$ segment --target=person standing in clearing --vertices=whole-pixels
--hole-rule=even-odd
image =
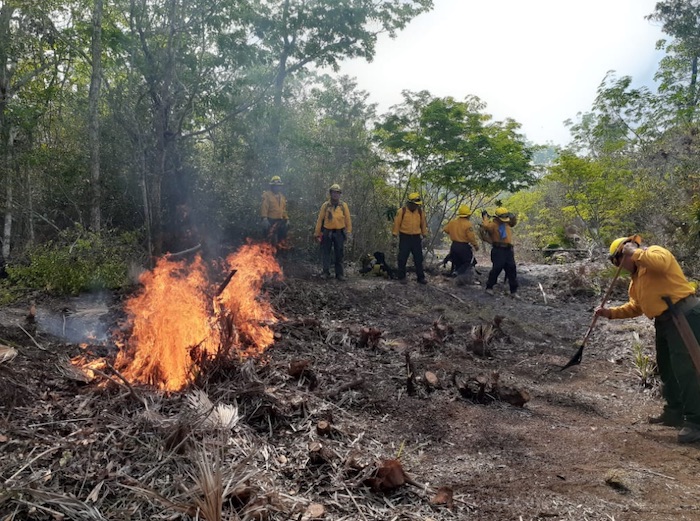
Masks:
[[[491,254],[492,268],[489,274],[485,290],[487,294],[494,296],[493,288],[501,271],[505,271],[506,279],[509,284],[511,298],[519,298],[517,294],[518,286],[516,265],[514,256],[512,227],[516,226],[517,218],[504,207],[498,207],[492,220],[490,220],[487,211],[482,211],[482,225],[491,238],[492,249]]]
[[[425,213],[421,207],[423,203],[419,193],[411,193],[405,206],[400,209],[395,218],[392,233],[394,237],[398,237],[398,278],[401,283],[406,283],[406,267],[409,256],[412,255],[415,266],[418,284],[427,284],[423,266],[422,240],[427,236],[427,223]]]
[[[287,236],[288,226],[287,202],[286,198],[281,192],[283,184],[280,176],[273,176],[269,182],[270,191],[263,191],[261,212],[263,231],[266,237],[273,246],[277,246],[281,242],[285,240]]]
[[[676,259],[670,251],[659,246],[641,247],[641,237],[637,235],[629,237],[621,237],[612,242],[609,250],[611,263],[632,274],[628,290],[629,298],[628,302],[620,306],[608,308],[601,306],[594,313],[609,319],[623,319],[644,315],[654,320],[656,336],[656,361],[662,384],[662,394],[666,403],[661,415],[648,418],[649,423],[677,427],[681,427],[676,440],[680,443],[691,443],[700,441],[700,381],[689,350],[675,324],[665,297],[669,298],[683,321],[687,322],[693,336],[700,340],[700,299],[695,297],[695,289],[688,281]]]
[[[458,210],[457,217],[449,222],[444,228],[443,231],[448,234],[452,242],[449,254],[452,264],[456,269],[457,277],[455,281],[457,285],[471,284],[473,280],[473,266],[474,250],[478,251],[479,245],[472,223],[469,219],[472,214],[471,209],[466,205],[461,205]]]
[[[335,279],[340,280],[345,280],[343,265],[344,249],[345,241],[352,237],[352,223],[348,205],[340,200],[342,190],[338,184],[333,184],[329,190],[330,199],[321,206],[317,220],[314,235],[321,245],[322,259],[322,278],[330,279],[331,250],[334,254]]]

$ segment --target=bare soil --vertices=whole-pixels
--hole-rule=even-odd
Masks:
[[[276,325],[276,341],[256,367],[245,364],[202,385],[214,403],[238,403],[242,421],[221,442],[226,471],[244,464],[257,469],[257,476],[244,481],[264,507],[253,513],[249,499],[224,502],[222,519],[311,519],[311,503],[323,505],[323,520],[422,520],[465,519],[484,520],[700,520],[700,446],[677,444],[675,429],[646,423],[662,406],[657,384],[643,385],[633,360],[634,332],[650,356],[654,329],[649,320],[599,321],[584,351],[582,365],[560,371],[579,346],[608,282],[603,264],[586,261],[565,265],[519,264],[520,300],[510,299],[501,283],[495,297],[484,294],[483,286],[458,286],[435,267],[425,287],[409,276],[408,285],[350,270],[348,281],[321,280],[315,265],[290,257],[281,260],[286,278],[267,284],[268,297],[284,320]],[[40,329],[23,331],[25,304],[0,311],[0,342],[18,347],[19,357],[0,366],[0,495],[0,519],[210,519],[190,507],[195,496],[192,458],[171,437],[182,421],[186,392],[164,395],[147,388],[128,389],[116,379],[107,386],[77,381],[65,371],[65,357],[84,352],[77,345]],[[490,380],[496,372],[500,383],[526,391],[531,399],[521,408],[495,399],[479,404],[464,398],[454,384],[455,379],[483,374]],[[406,485],[387,491],[374,490],[366,478],[381,460],[398,459],[407,475],[420,486]],[[474,330],[496,325],[485,356],[474,353]],[[418,387],[412,396],[407,390],[406,352],[415,366]],[[114,326],[121,313],[118,297],[111,301],[101,320]],[[453,493],[453,502],[435,504],[435,491],[444,486]],[[362,345],[362,333],[370,327],[382,332],[378,341]],[[626,301],[626,281],[618,282],[611,303]],[[183,435],[205,447],[206,435],[194,428]],[[294,360],[309,364],[300,376],[291,376],[288,368]],[[333,425],[332,435],[319,435],[314,428],[321,419]],[[423,372],[432,371],[440,381],[436,388],[423,385]],[[484,284],[489,265],[480,258],[478,280]],[[310,443],[318,442],[328,451],[313,458]],[[65,303],[39,302],[40,309],[60,310]],[[96,355],[110,350],[95,344]],[[447,336],[436,335],[436,323]]]

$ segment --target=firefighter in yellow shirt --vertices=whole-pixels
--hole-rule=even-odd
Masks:
[[[679,314],[679,326],[686,328],[691,335],[700,338],[700,300],[695,297],[695,289],[688,281],[676,259],[670,251],[659,246],[641,247],[641,236],[617,238],[610,246],[610,260],[631,274],[631,281],[628,289],[629,301],[621,306],[607,308],[603,306],[596,309],[596,315],[612,319],[622,319],[644,315],[654,320],[656,335],[656,361],[662,384],[662,394],[666,402],[663,411],[659,416],[650,418],[648,422],[681,428],[678,437],[678,443],[690,443],[700,441],[700,380],[689,353],[690,346],[686,346],[672,316],[664,297],[668,297]]]
[[[501,271],[505,271],[506,280],[508,281],[511,297],[518,298],[517,291],[519,285],[517,279],[517,269],[514,255],[512,227],[516,226],[517,218],[504,207],[498,207],[495,212],[495,216],[490,220],[487,211],[482,211],[482,225],[484,229],[489,234],[492,247],[491,254],[492,268],[489,273],[485,290],[487,294],[494,295],[493,288]]]
[[[269,182],[270,191],[263,191],[261,212],[263,231],[269,242],[275,246],[287,238],[288,225],[287,202],[286,198],[281,192],[283,184],[280,176],[273,176]]]
[[[422,240],[427,236],[427,223],[425,213],[422,207],[423,203],[419,193],[411,193],[405,206],[400,209],[395,218],[392,233],[394,237],[398,237],[398,278],[402,283],[406,283],[406,266],[409,256],[412,255],[415,266],[418,284],[427,284],[423,266]]]
[[[338,184],[332,184],[329,190],[330,199],[321,206],[317,220],[314,235],[321,245],[323,278],[330,279],[331,250],[334,254],[334,266],[336,279],[345,280],[343,265],[344,249],[345,241],[352,237],[352,224],[348,204],[340,200],[342,190]]]
[[[466,205],[461,205],[458,209],[458,213],[456,218],[452,220],[444,227],[443,231],[448,234],[452,242],[449,254],[453,265],[456,269],[457,277],[455,281],[457,285],[471,284],[473,277],[473,267],[472,263],[474,256],[474,250],[479,250],[479,244],[472,224],[469,219],[472,214],[471,209]]]

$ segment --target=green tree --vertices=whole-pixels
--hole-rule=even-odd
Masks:
[[[421,189],[430,212],[434,217],[433,228],[438,227],[444,218],[455,211],[456,207],[465,202],[473,208],[487,204],[503,192],[514,192],[535,182],[531,162],[533,152],[519,132],[520,125],[513,120],[493,121],[491,116],[483,112],[485,106],[477,97],[468,97],[461,103],[450,97],[436,98],[425,91],[417,93],[404,92],[404,103],[395,108],[375,127],[376,140],[386,154],[387,161],[393,170],[392,180],[400,189],[397,203],[405,199],[407,192]]]
[[[607,242],[611,236],[621,233],[620,230],[632,228],[632,222],[624,216],[630,204],[627,200],[631,193],[634,177],[625,162],[616,162],[580,157],[568,152],[564,152],[545,178],[545,181],[558,183],[562,189],[562,199],[559,203],[559,210],[568,219],[576,217],[584,223],[586,235],[598,243]]]
[[[335,0],[331,2],[321,2],[314,0],[250,0],[250,22],[262,48],[273,57],[274,77],[274,105],[269,124],[268,163],[268,174],[281,173],[282,159],[280,155],[280,139],[282,111],[285,83],[288,77],[304,71],[310,66],[338,68],[338,63],[345,58],[361,57],[371,61],[374,56],[377,38],[380,33],[387,33],[392,37],[416,16],[432,8],[433,0],[390,0],[379,2],[368,0]]]

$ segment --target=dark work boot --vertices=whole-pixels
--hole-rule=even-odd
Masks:
[[[686,422],[683,427],[678,434],[678,443],[684,444],[687,443],[694,443],[700,441],[700,426],[690,423]]]
[[[648,423],[653,424],[658,424],[673,427],[681,427],[683,424],[683,416],[681,412],[676,410],[670,409],[664,409],[660,415],[653,417],[648,417]]]

